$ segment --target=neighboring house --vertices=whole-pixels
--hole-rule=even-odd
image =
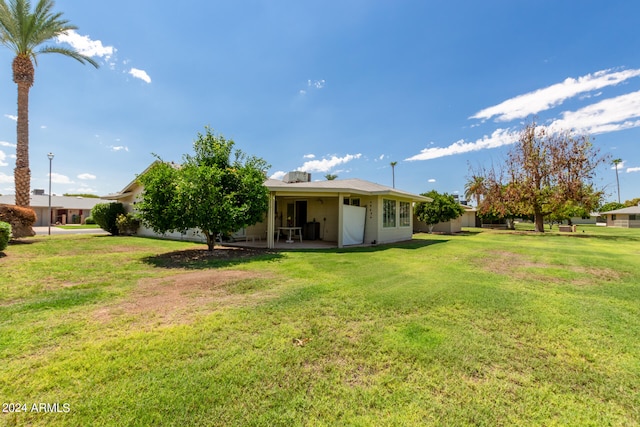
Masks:
[[[412,205],[416,202],[429,202],[429,198],[366,181],[358,179],[332,180],[312,182],[310,174],[303,172],[290,172],[281,180],[267,179],[264,184],[269,190],[269,208],[264,221],[240,231],[235,236],[249,239],[264,240],[268,248],[274,247],[279,234],[287,235],[286,227],[295,227],[296,241],[300,232],[303,239],[312,240],[320,239],[329,242],[334,242],[337,247],[397,242],[411,239],[413,234],[412,213]],[[135,179],[118,194],[106,196],[104,198],[123,202],[129,211],[133,211],[138,197],[144,189]],[[178,239],[204,241],[204,237],[196,230],[190,230],[186,233],[168,233],[165,237]],[[157,236],[153,231],[142,227],[138,234]]]
[[[67,196],[51,195],[51,224],[84,224],[87,217],[91,216],[91,211],[94,206],[99,203],[107,203],[111,201],[97,198],[71,197]],[[35,211],[37,218],[36,222],[33,226],[49,226],[47,219],[49,206],[49,196],[45,194],[43,190],[33,190],[30,200],[30,208]],[[6,204],[11,205],[15,204],[15,195],[5,195],[0,197],[0,204]]]
[[[640,205],[604,212],[600,212],[600,215],[606,215],[606,225],[609,227],[640,228]]]
[[[435,224],[432,231],[434,232],[450,234],[462,232],[462,227],[476,227],[476,211],[473,207],[463,204],[459,204],[464,210],[463,214],[459,217],[452,220]],[[413,214],[414,228],[414,232],[429,232],[429,227],[425,222],[418,220],[416,216]]]
[[[463,216],[462,214],[461,219],[461,227],[475,227],[479,225],[477,221],[477,210],[471,206],[463,204],[461,204],[464,210]]]
[[[587,217],[572,217],[571,220],[571,224],[576,225],[596,225],[597,223],[597,219],[599,215],[599,213],[592,213]]]

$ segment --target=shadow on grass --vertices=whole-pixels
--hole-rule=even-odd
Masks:
[[[378,252],[393,249],[401,249],[414,250],[430,246],[436,244],[448,242],[450,240],[445,239],[441,240],[413,239],[412,240],[388,244],[366,246],[362,246],[342,248],[320,249],[296,249],[295,252],[333,253],[357,253]]]
[[[212,252],[205,249],[191,249],[174,251],[148,257],[142,258],[143,262],[162,268],[199,269],[220,268],[257,261],[274,261],[282,256],[279,252],[271,250],[250,248],[234,247],[217,247]]]

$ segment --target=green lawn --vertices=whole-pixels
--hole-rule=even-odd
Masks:
[[[100,227],[96,224],[73,224],[71,225],[56,225],[55,227],[63,229],[100,229]]]
[[[268,253],[252,258],[205,258],[188,251],[206,246],[141,238],[82,235],[39,237],[9,246],[0,261],[0,394],[2,402],[27,404],[27,412],[0,414],[0,425],[172,425],[359,425],[499,425],[640,426],[640,231],[581,226],[577,233],[536,235],[523,228],[517,232],[470,230],[463,235],[418,235],[412,243],[355,249]],[[34,403],[58,403],[59,413],[31,412]]]

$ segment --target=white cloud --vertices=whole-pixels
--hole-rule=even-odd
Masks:
[[[64,175],[60,174],[53,172],[55,173],[51,173],[51,181],[52,183],[61,184],[69,184],[74,183],[70,178]]]
[[[436,179],[429,179],[428,182],[431,183],[435,183],[436,181]]]
[[[631,168],[627,168],[626,172],[629,173],[636,172],[640,172],[640,167],[629,167]]]
[[[307,92],[305,90],[301,90],[300,89],[299,94],[303,96],[306,95]]]
[[[128,152],[129,151],[128,147],[124,146],[109,146],[109,148],[113,151],[124,151]]]
[[[281,180],[286,174],[286,172],[282,171],[278,171],[274,173],[270,176],[270,179]]]
[[[151,79],[147,73],[146,72],[146,71],[135,68],[131,68],[128,73],[134,77],[142,80],[146,82],[147,83],[151,83]]]
[[[312,87],[317,89],[321,89],[325,87],[326,82],[323,78],[322,80],[318,80],[312,81],[313,80],[308,80],[308,87]]]
[[[346,163],[352,160],[357,159],[361,157],[360,153],[352,155],[348,154],[343,157],[332,156],[331,158],[319,160],[313,160],[306,162],[300,167],[296,170],[302,171],[311,172],[329,172],[333,168],[338,165]]]
[[[87,36],[80,35],[73,30],[70,30],[65,33],[58,36],[56,40],[60,43],[66,43],[70,45],[78,52],[83,55],[91,57],[97,57],[104,58],[108,61],[112,55],[117,51],[113,46],[104,46],[100,40],[92,40]]]
[[[0,141],[0,146],[2,146],[14,148],[16,147],[16,144],[14,144],[4,141]]]
[[[96,178],[96,176],[92,174],[88,173],[78,174],[77,178],[83,180],[95,180]]]
[[[12,175],[7,175],[1,172],[0,173],[0,183],[13,183],[14,181],[14,176]]]
[[[302,158],[309,159],[314,159],[316,156],[313,154],[306,154],[302,156],[304,157]]]
[[[556,120],[549,127],[553,128],[568,129],[594,134],[617,131],[636,127],[640,126],[640,90],[613,98],[606,99],[573,112],[566,112],[562,113],[562,119]]]
[[[7,157],[5,153],[1,150],[0,151],[0,166],[8,166],[8,163],[6,163],[6,157]]]
[[[464,142],[464,140],[460,140],[446,147],[432,147],[424,149],[418,154],[406,159],[407,161],[428,160],[453,155],[493,148],[512,144],[517,141],[519,134],[508,129],[496,129],[491,136],[486,136],[474,142]]]
[[[634,69],[615,72],[611,70],[603,70],[577,78],[567,78],[562,83],[558,83],[539,90],[514,97],[494,106],[481,110],[470,118],[486,120],[496,116],[496,121],[509,121],[527,117],[542,111],[548,110],[561,104],[566,100],[581,94],[600,89],[609,86],[615,86],[631,78],[640,76],[640,69]]]
[[[17,121],[17,116],[15,115],[5,114],[4,117],[11,119],[9,120]]]

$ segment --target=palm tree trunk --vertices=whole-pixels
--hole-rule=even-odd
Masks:
[[[19,206],[30,207],[30,177],[31,177],[29,165],[29,121],[28,116],[29,110],[28,106],[30,85],[28,83],[18,82],[18,107],[17,130],[16,161],[16,167],[14,171],[15,189],[15,204]]]
[[[17,85],[18,91],[17,107],[18,111],[17,118],[16,165],[14,172],[15,190],[15,204],[19,206],[30,207],[30,184],[29,151],[29,92],[30,88],[33,84],[35,71],[30,57],[19,53],[12,62],[13,80]]]

